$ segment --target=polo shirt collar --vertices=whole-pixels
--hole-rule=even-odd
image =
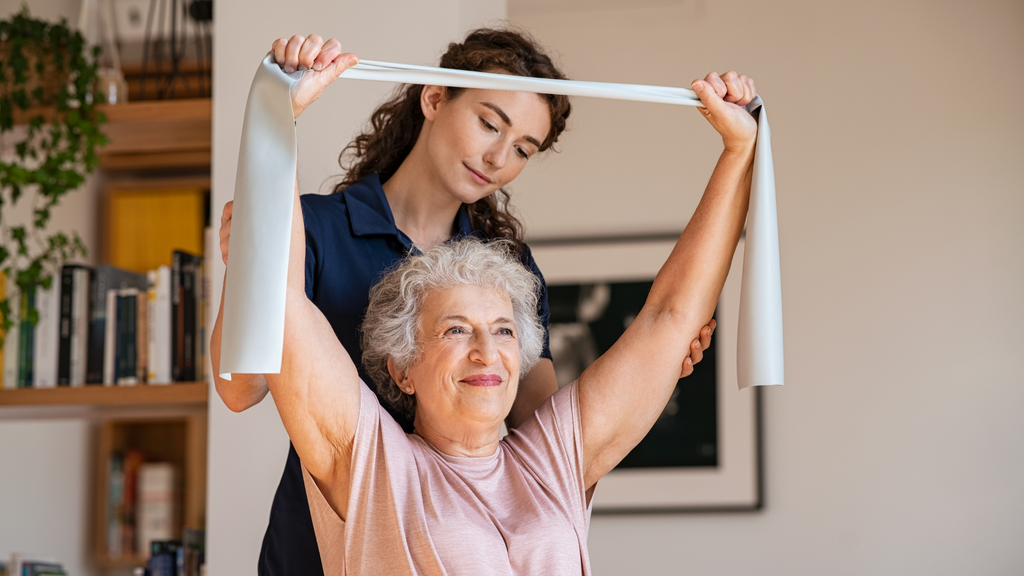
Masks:
[[[392,211],[384,193],[378,174],[371,174],[348,188],[343,193],[347,205],[351,228],[355,236],[378,235],[390,235],[405,240],[406,236],[397,229]],[[459,209],[455,221],[456,232],[454,238],[458,238],[473,235],[473,230],[466,205],[464,203]]]

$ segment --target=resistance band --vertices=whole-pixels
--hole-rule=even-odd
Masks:
[[[305,72],[285,73],[268,54],[256,72],[246,105],[236,179],[232,223],[231,262],[226,276],[220,365],[221,377],[229,380],[231,373],[279,374],[282,357],[287,273],[297,157],[295,127],[289,91]],[[784,384],[781,282],[774,175],[767,115],[760,97],[755,97],[745,108],[759,120],[746,231],[738,329],[737,362],[739,387]],[[691,89],[669,87],[545,79],[369,61],[363,61],[341,74],[341,78],[607,98],[682,105],[701,106],[700,100]]]

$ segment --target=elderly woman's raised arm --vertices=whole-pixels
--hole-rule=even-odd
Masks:
[[[712,73],[703,82],[697,81],[693,85],[706,107],[699,109],[722,136],[725,148],[697,208],[667,261],[659,272],[644,307],[619,340],[579,377],[579,385],[585,484],[587,490],[615,466],[649,431],[665,406],[679,378],[679,367],[690,353],[700,353],[699,345],[692,344],[711,318],[728,273],[743,226],[748,205],[757,122],[741,107],[754,97],[753,82],[731,72],[721,77]]]
[[[292,226],[290,244],[281,373],[264,375],[285,427],[302,462],[316,480],[328,501],[343,517],[347,494],[332,493],[332,486],[346,486],[351,445],[359,413],[360,399],[360,379],[354,364],[321,311],[307,297],[305,291],[305,237],[302,213],[297,186],[294,193]],[[220,343],[223,300],[212,334],[212,340]],[[219,355],[214,354],[212,359],[215,377],[219,379]]]

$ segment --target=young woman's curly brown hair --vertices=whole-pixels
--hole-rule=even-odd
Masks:
[[[371,116],[369,126],[342,150],[338,160],[345,173],[344,179],[334,187],[334,192],[340,192],[370,174],[378,173],[382,182],[388,181],[411,151],[419,136],[424,120],[420,102],[422,85],[403,85],[398,88],[390,99],[378,107]],[[541,78],[566,79],[552,61],[527,34],[511,30],[485,28],[473,30],[462,43],[450,43],[440,62],[440,67],[473,71],[503,71],[515,75]],[[487,238],[511,240],[517,247],[524,241],[522,223],[510,212],[508,191],[503,189],[468,206],[469,215],[474,228],[483,231]],[[565,129],[571,107],[568,97],[560,95],[541,95],[548,101],[551,117],[551,130],[540,146],[540,152],[549,149]],[[454,99],[464,89],[448,87],[445,96]]]

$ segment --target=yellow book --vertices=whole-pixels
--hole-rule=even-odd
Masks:
[[[106,243],[107,261],[114,266],[143,274],[162,265],[170,265],[172,252],[177,249],[201,255],[203,249],[208,197],[206,188],[129,189],[114,188],[108,191],[106,227]]]

